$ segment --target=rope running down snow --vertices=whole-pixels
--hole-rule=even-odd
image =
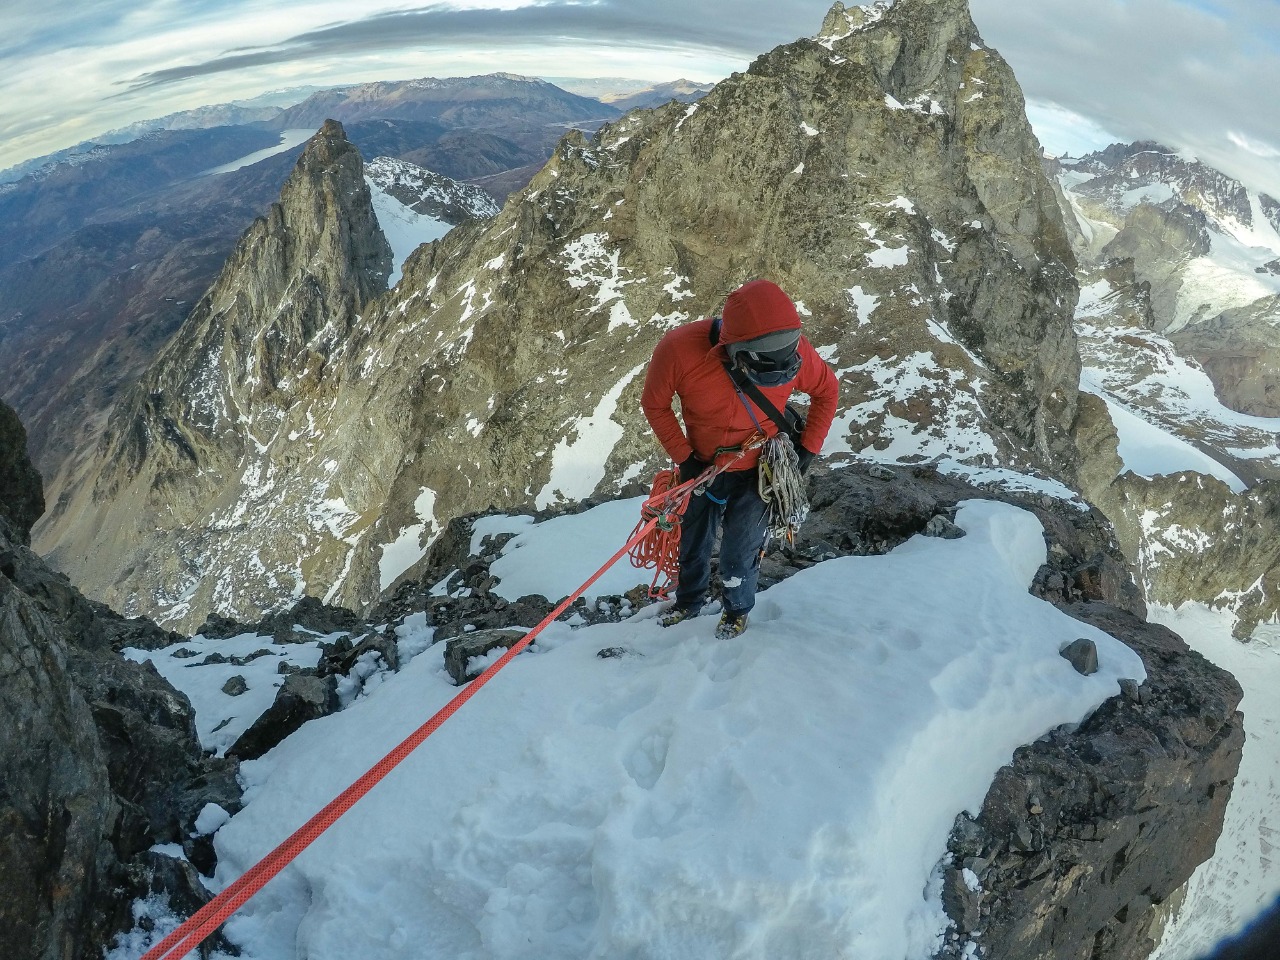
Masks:
[[[300,854],[444,723],[604,574],[657,526],[661,515],[669,514],[699,486],[723,470],[722,466],[710,468],[699,477],[673,487],[647,500],[643,509],[650,518],[641,522],[626,543],[586,581],[515,644],[488,669],[464,688],[440,710],[274,849],[143,955],[142,960],[178,960],[194,950],[228,918]]]

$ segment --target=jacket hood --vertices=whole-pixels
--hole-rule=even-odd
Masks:
[[[752,339],[771,332],[801,328],[801,321],[794,303],[780,287],[771,281],[760,279],[748,282],[730,294],[723,309],[720,343],[732,343]]]

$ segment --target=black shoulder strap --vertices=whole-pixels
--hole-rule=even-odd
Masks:
[[[709,340],[711,345],[715,347],[719,342],[722,323],[722,318],[718,316],[711,319],[712,323],[709,329]]]
[[[739,391],[745,393],[777,426],[781,433],[788,434],[794,427],[787,419],[784,414],[777,409],[745,374],[728,363],[724,363],[725,369]]]

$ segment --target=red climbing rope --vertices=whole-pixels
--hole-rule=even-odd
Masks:
[[[633,545],[628,555],[633,566],[643,569],[651,568],[655,570],[648,593],[650,599],[665,600],[678,575],[680,528],[681,519],[688,505],[688,497],[681,497],[673,505],[667,496],[678,479],[678,469],[673,468],[660,471],[655,475],[649,498],[641,508],[641,519],[632,536],[648,521],[652,521],[648,534]]]
[[[717,466],[710,467],[699,476],[683,484],[678,484],[679,470],[675,467],[660,471],[655,475],[650,494],[641,509],[641,520],[633,532],[629,557],[633,566],[643,569],[650,568],[655,570],[648,593],[651,600],[666,600],[672,586],[678,578],[679,562],[680,525],[688,504],[690,492],[709,484],[720,473],[750,450],[765,443],[764,434],[756,433],[746,444],[723,453],[733,453],[732,458]],[[647,535],[636,541],[642,527],[654,519]]]
[[[192,951],[267,883],[289,864],[447,720],[535,638],[547,626],[559,616],[611,567],[646,537],[665,516],[682,513],[689,496],[698,484],[710,480],[721,468],[712,468],[697,478],[673,487],[669,484],[661,491],[655,486],[654,493],[642,506],[642,520],[625,545],[572,594],[562,602],[482,674],[465,687],[432,717],[274,849],[145,954],[140,960],[178,960]]]

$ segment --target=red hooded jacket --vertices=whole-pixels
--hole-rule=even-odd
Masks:
[[[740,397],[724,364],[727,360],[724,344],[753,339],[766,333],[802,326],[794,304],[778,286],[766,280],[755,280],[734,291],[726,301],[718,344],[712,345],[710,338],[713,319],[698,320],[670,331],[659,341],[648,369],[641,402],[646,417],[662,446],[675,463],[681,463],[693,453],[706,462],[714,461],[717,449],[735,447],[749,440],[759,426],[768,437],[778,432],[775,422],[747,397]],[[802,334],[798,347],[803,364],[794,380],[780,386],[759,388],[766,398],[781,411],[794,390],[809,395],[811,402],[801,445],[819,454],[836,412],[839,381]],[[754,469],[759,458],[758,448],[732,464],[731,470]],[[684,430],[671,405],[675,396],[679,396]]]

